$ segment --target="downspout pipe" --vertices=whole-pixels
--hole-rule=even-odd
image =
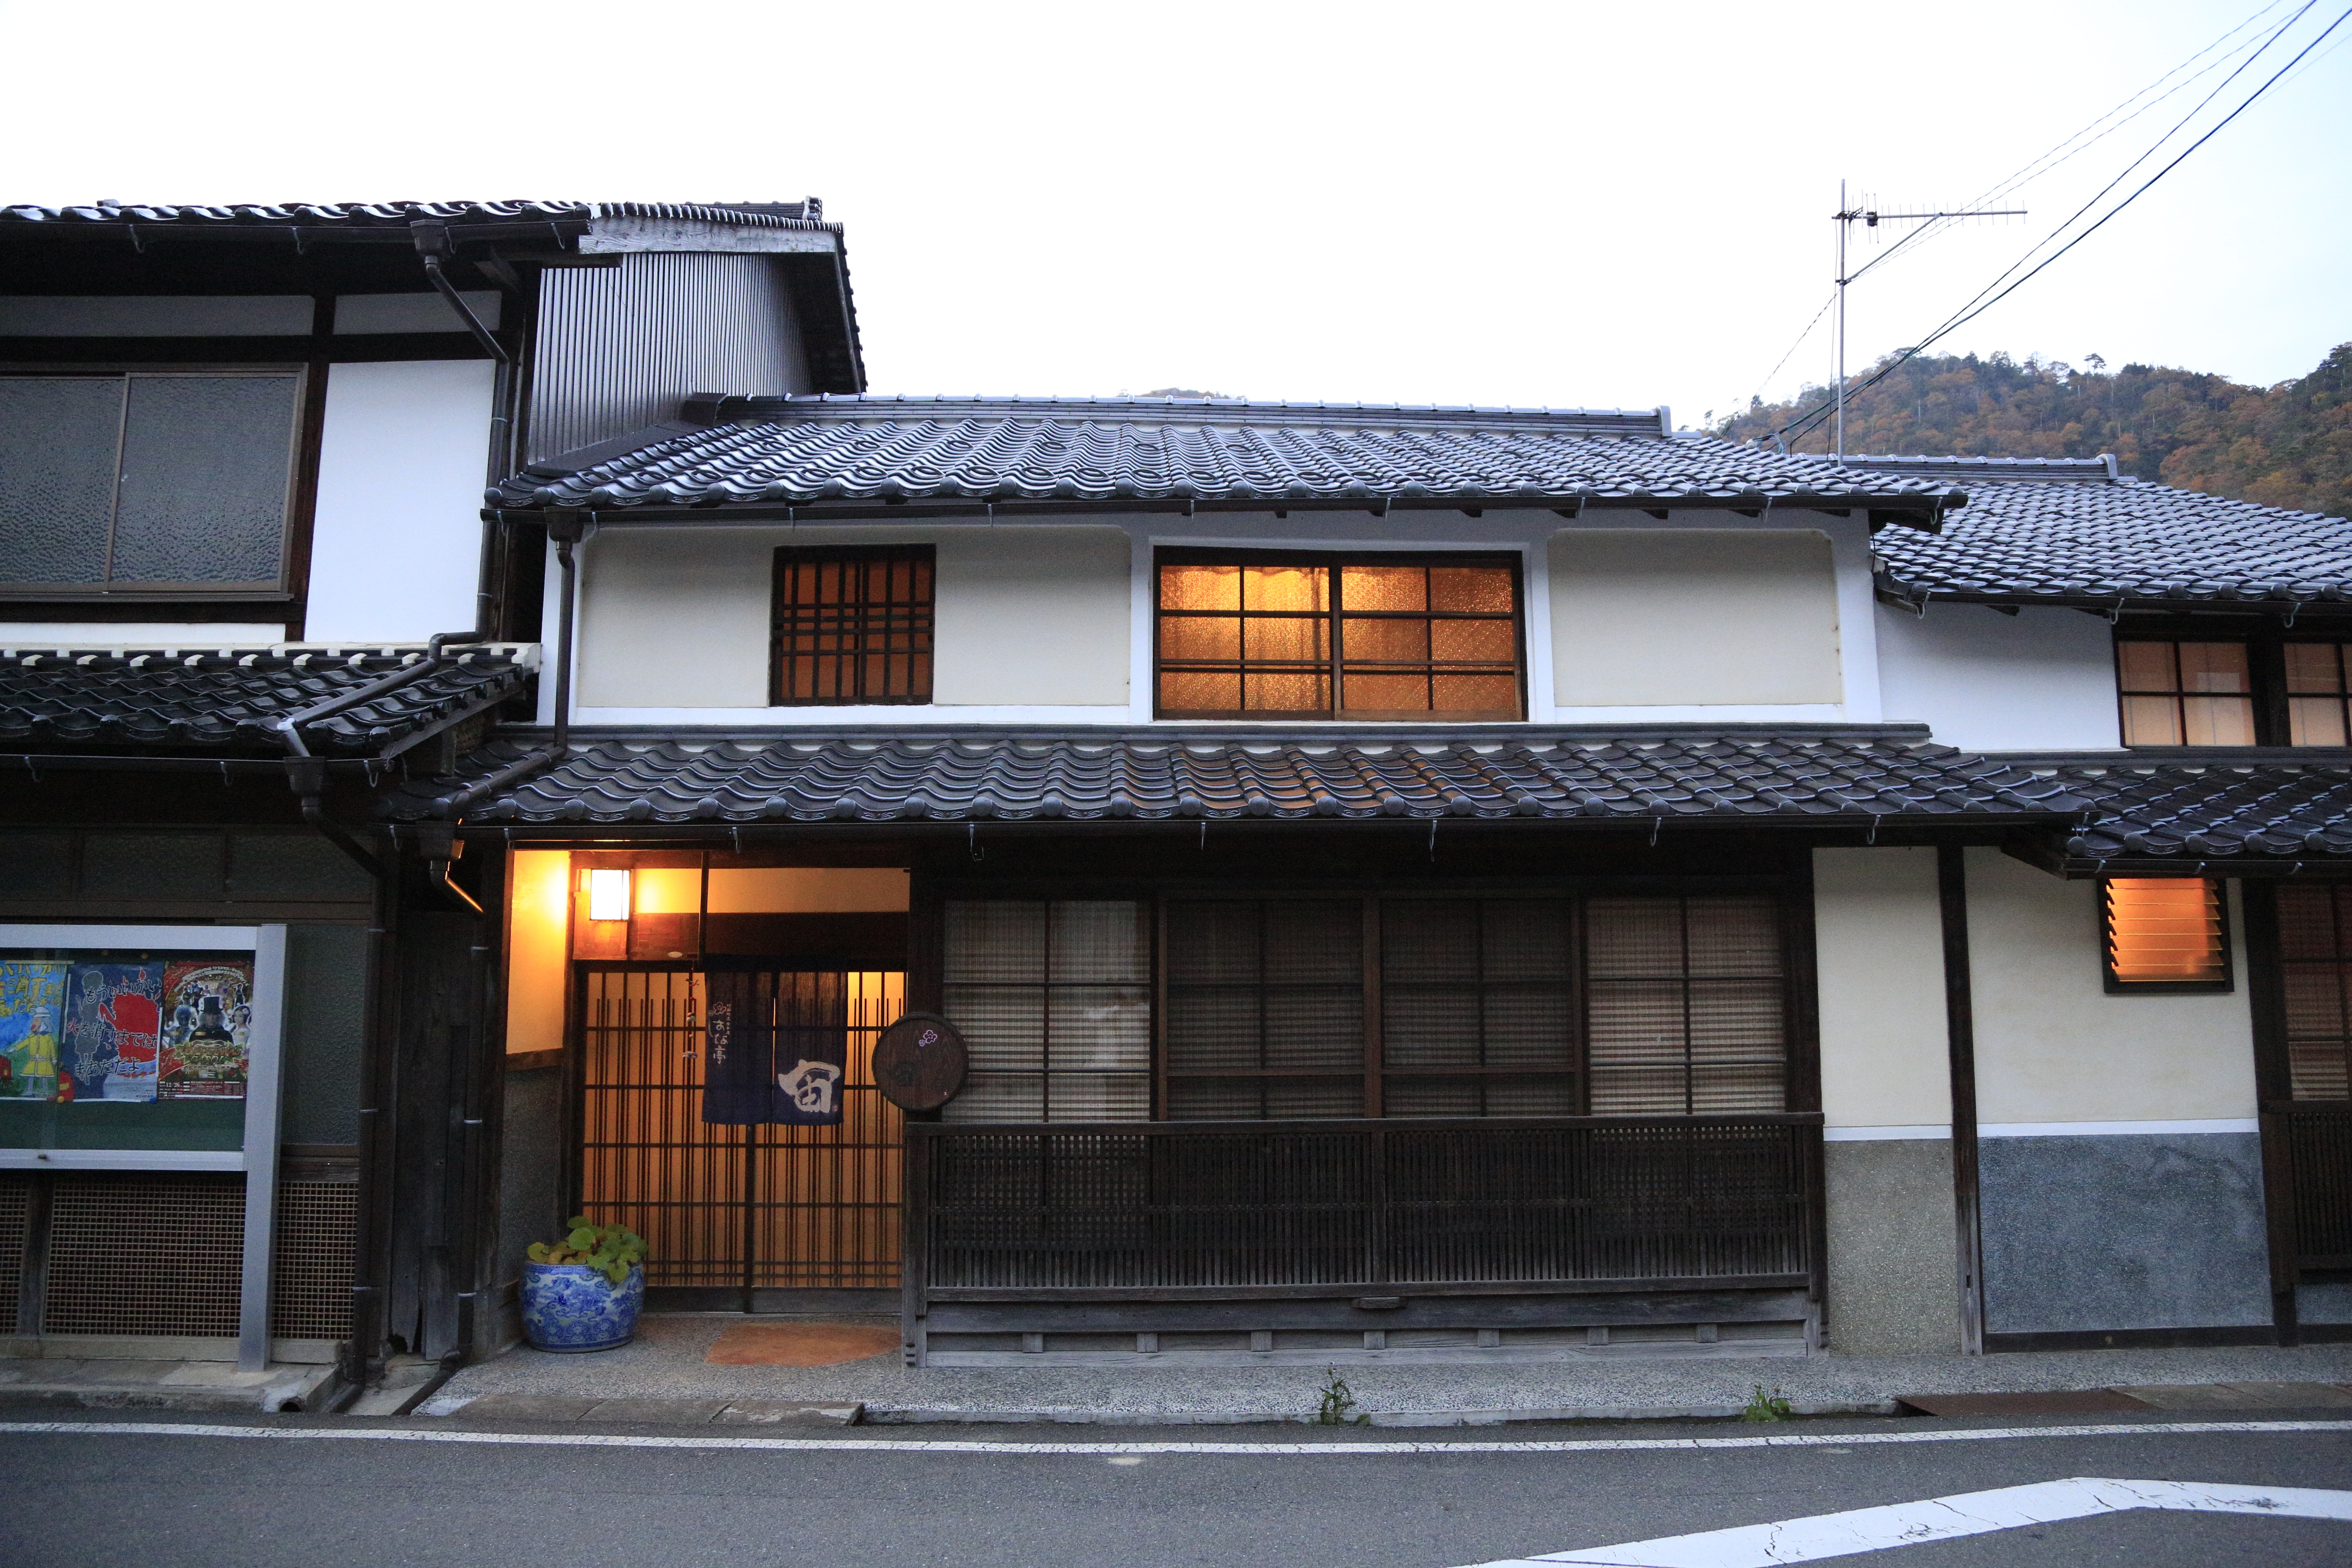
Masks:
[[[550,745],[532,752],[462,790],[440,798],[435,805],[440,820],[451,833],[467,810],[481,800],[541,767],[562,761],[567,753],[572,696],[572,675],[578,562],[576,552],[584,539],[584,519],[566,516],[550,519],[550,536],[555,544],[562,576],[554,675],[555,684],[552,736]]]
[[[515,363],[513,356],[473,311],[446,274],[445,262],[455,255],[446,221],[427,219],[413,221],[409,227],[428,279],[458,315],[482,348],[497,363],[511,367]]]

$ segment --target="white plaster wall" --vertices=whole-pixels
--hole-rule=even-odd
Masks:
[[[212,649],[271,646],[285,639],[283,624],[242,622],[152,623],[0,622],[0,650],[77,648],[83,649],[158,649],[188,648]]]
[[[934,708],[961,710],[958,718],[1014,718],[1076,710],[1077,717],[1125,719],[1129,700],[1129,543],[1125,531],[1108,526],[996,528],[603,530],[584,547],[578,667],[579,716],[587,722],[809,721],[828,717],[919,721],[927,710],[903,707],[818,709],[766,707],[772,552],[778,546],[929,542],[936,549]]]
[[[1969,750],[2049,750],[2116,748],[2120,743],[2111,629],[2104,618],[2063,607],[2026,608],[2013,617],[1984,606],[1931,603],[1924,618],[1891,605],[1875,607],[1882,701],[1888,720],[1925,721],[1937,741]]]
[[[2237,988],[2230,994],[2110,995],[2104,989],[2095,881],[2059,879],[1990,848],[1967,850],[1972,991],[1979,1124],[2038,1124],[2210,1121],[2253,1118],[2256,1109],[2246,968],[2235,889],[2230,897]]]
[[[473,625],[494,367],[485,360],[335,364],[330,369],[304,637],[309,641],[408,642]]]
[[[1822,1103],[1826,1126],[1899,1136],[1908,1128],[1920,1136],[1948,1136],[1952,1112],[1936,852],[1932,847],[1821,848],[1812,852]]]
[[[942,533],[938,541],[935,697],[940,706],[1003,705],[1068,706],[1128,705],[1130,550],[1125,531],[1111,527],[974,529]]]
[[[1562,709],[1739,705],[1842,705],[1845,699],[1835,563],[1828,535],[1808,529],[1611,528],[1562,530],[1549,542],[1549,597],[1555,703]]]

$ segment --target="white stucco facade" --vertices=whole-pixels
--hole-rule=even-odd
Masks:
[[[408,643],[473,625],[494,366],[483,360],[338,363],[330,369],[313,531],[305,639],[311,642]]]
[[[1819,848],[1812,852],[1821,1075],[1824,1122],[1833,1137],[1948,1137],[1952,1107],[1937,855],[1933,847]]]
[[[1937,741],[1970,751],[2104,750],[2120,745],[2112,631],[2105,618],[2065,607],[2024,608],[2013,616],[1979,605],[1931,604],[1924,617],[1885,604],[1875,606],[1879,672],[1885,717],[1927,722]]]

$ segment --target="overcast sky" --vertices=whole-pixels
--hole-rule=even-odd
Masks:
[[[874,390],[1096,395],[1175,385],[1274,398],[1612,406],[1671,403],[1681,424],[1829,376],[1827,322],[1773,371],[1830,292],[1839,179],[1885,210],[1968,205],[2258,14],[2262,19],[2164,85],[2226,61],[2017,192],[2029,217],[1950,228],[1885,265],[1851,290],[1851,365],[1917,339],[2149,147],[2301,0],[2098,0],[1827,6],[1376,4],[680,5],[23,4],[0,0],[10,78],[0,105],[5,202],[217,202],[515,196],[702,201],[820,197],[844,224]],[[2116,221],[1950,341],[1953,349],[2179,364],[2263,384],[2304,374],[2352,329],[2352,21]],[[2319,0],[2118,196],[2236,104],[2345,8]]]

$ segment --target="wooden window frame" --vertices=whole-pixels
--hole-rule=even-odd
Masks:
[[[2235,991],[2234,931],[2228,879],[2206,877],[2157,879],[2204,881],[2212,887],[2220,921],[2221,977],[2211,980],[2137,981],[2119,978],[2115,966],[2115,942],[2107,889],[2111,881],[2146,880],[2150,879],[2103,878],[2096,882],[2103,991],[2113,995],[2220,994]]]
[[[1151,674],[1154,719],[1191,721],[1392,723],[1524,722],[1528,716],[1527,604],[1524,555],[1516,552],[1337,551],[1234,550],[1186,546],[1156,549],[1150,576],[1152,613]],[[1341,598],[1341,573],[1348,567],[1405,566],[1507,568],[1511,574],[1513,605],[1511,613],[1515,709],[1509,715],[1475,719],[1379,710],[1379,717],[1360,717],[1342,708],[1347,664],[1344,625],[1349,613]],[[1202,662],[1163,659],[1161,625],[1168,618],[1218,618],[1227,612],[1168,611],[1162,605],[1161,569],[1171,565],[1319,566],[1332,571],[1330,598],[1320,616],[1328,625],[1327,653],[1318,663],[1329,684],[1330,704],[1323,710],[1245,709],[1212,710],[1170,710],[1161,699],[1166,666]],[[1493,620],[1499,617],[1466,612],[1422,611],[1377,613],[1388,618]],[[1307,613],[1266,612],[1279,618],[1300,618]],[[1432,658],[1423,668],[1433,672],[1437,662]],[[1231,612],[1244,618],[1254,612]]]
[[[295,381],[295,412],[289,434],[285,497],[278,550],[278,574],[275,579],[230,584],[189,582],[0,584],[0,602],[12,606],[47,605],[69,607],[69,613],[86,618],[98,606],[112,606],[133,616],[151,619],[185,604],[202,618],[204,606],[233,606],[243,610],[278,609],[292,624],[300,622],[310,563],[327,377],[321,363],[0,363],[0,375],[11,379],[69,379],[126,382],[134,377],[289,377]],[[121,454],[118,438],[114,507],[119,510]],[[113,521],[110,515],[110,552]]]
[[[2335,646],[2345,651],[2339,655],[2352,674],[2352,627],[2295,631],[2275,625],[2251,625],[2242,617],[2232,624],[2207,626],[2172,621],[2143,626],[2118,625],[2111,640],[2120,738],[2127,728],[2122,645],[2128,642],[2242,644],[2246,647],[2254,747],[2324,752],[2346,749],[2325,745],[2297,746],[2293,738],[2292,700],[2294,695],[2287,689],[2286,647],[2298,644]],[[2228,752],[2245,748],[2123,741],[2133,751]],[[2337,697],[2347,709],[2347,735],[2352,735],[2352,689]]]
[[[1171,1078],[1242,1078],[1255,1075],[1209,1071],[1171,1074],[1168,1050],[1167,905],[1178,901],[1355,900],[1364,912],[1362,1119],[1387,1120],[1389,1079],[1441,1076],[1423,1069],[1390,1069],[1386,1064],[1381,927],[1383,901],[1454,899],[1481,903],[1522,899],[1565,900],[1570,905],[1573,1069],[1562,1072],[1480,1069],[1481,1076],[1574,1079],[1578,1116],[1591,1112],[1591,984],[1588,973],[1587,908],[1593,900],[1614,897],[1683,898],[1743,894],[1766,896],[1773,901],[1781,970],[1780,977],[1783,1050],[1782,1113],[1817,1113],[1820,1109],[1818,1011],[1811,986],[1813,956],[1809,880],[1769,876],[1713,879],[1608,879],[1432,884],[1426,887],[1361,884],[1162,887],[1152,900],[1152,1118],[1171,1121]],[[1285,1074],[1289,1077],[1336,1079],[1349,1075],[1335,1071]],[[1718,1113],[1686,1111],[1654,1113],[1674,1119]],[[1541,1120],[1482,1114],[1474,1121]]]
[[[924,543],[845,546],[780,546],[773,551],[772,563],[768,705],[774,707],[927,706],[934,702],[937,659],[936,635],[937,567],[935,545]],[[877,609],[861,599],[854,617],[857,647],[803,654],[788,651],[785,594],[788,568],[800,565],[896,563],[902,562],[915,565],[923,575],[924,593],[901,604],[894,599]],[[792,697],[787,682],[789,662],[799,658],[836,660],[854,683],[853,692],[819,697]],[[907,693],[873,695],[866,690],[868,661],[876,653],[921,661],[919,679],[910,670]],[[892,636],[903,632],[909,647],[894,652],[887,645]],[[907,618],[902,626],[893,617],[903,606]],[[881,648],[869,647],[868,638],[882,637]]]

